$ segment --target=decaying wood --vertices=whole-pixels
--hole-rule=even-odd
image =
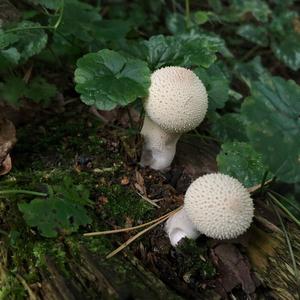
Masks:
[[[295,274],[289,249],[283,232],[274,227],[266,226],[265,222],[259,222],[257,226],[252,226],[249,232],[249,243],[247,249],[247,253],[251,262],[251,264],[260,280],[266,287],[270,288],[272,296],[276,299],[287,300],[299,299],[300,281],[299,274]],[[288,227],[289,236],[298,270],[300,269],[300,229],[291,223]]]
[[[157,278],[150,272],[145,270],[139,261],[130,254],[125,252],[121,255],[110,260],[105,259],[105,257],[93,253],[81,245],[78,252],[74,256],[70,254],[64,263],[66,272],[62,271],[54,261],[52,257],[47,256],[45,260],[47,267],[37,270],[40,280],[33,284],[22,282],[22,285],[27,285],[30,290],[28,294],[28,299],[45,300],[68,300],[101,299],[107,300],[120,299],[143,299],[147,300],[158,299],[171,300],[182,299],[171,291]],[[4,252],[1,254],[0,271],[0,284],[5,279],[7,271],[3,257]],[[4,244],[2,244],[2,250],[5,251]]]

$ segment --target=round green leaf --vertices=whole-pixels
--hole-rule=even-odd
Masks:
[[[124,106],[134,101],[139,97],[143,97],[147,96],[149,85],[150,87],[150,71],[146,63],[140,60],[127,58],[114,51],[105,49],[95,53],[91,53],[84,56],[77,61],[77,68],[75,72],[76,91],[81,94],[81,100],[88,105],[94,105],[98,108],[104,110],[110,110],[116,107],[117,105]]]

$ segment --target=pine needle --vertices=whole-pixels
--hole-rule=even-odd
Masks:
[[[134,230],[145,227],[152,224],[157,222],[167,217],[171,212],[168,213],[156,219],[150,221],[146,223],[141,224],[133,227],[124,228],[112,230],[103,231],[93,232],[83,234],[83,236],[88,236],[86,237],[95,236],[100,236],[105,235],[118,233],[131,231]]]
[[[273,180],[271,179],[268,180],[264,182],[264,183],[256,185],[247,189],[249,193],[251,193],[255,192],[264,186],[268,184]]]
[[[170,212],[163,217],[159,220],[145,229],[140,232],[126,241],[126,242],[121,245],[116,249],[106,256],[107,260],[108,259],[112,257],[121,251],[145,233],[155,227],[161,223],[165,221],[172,215],[179,211],[182,207],[180,207]]]

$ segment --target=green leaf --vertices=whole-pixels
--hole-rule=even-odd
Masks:
[[[267,169],[262,160],[262,156],[254,150],[251,145],[243,142],[228,142],[222,145],[221,151],[217,157],[217,160],[219,171],[225,174],[227,174],[237,179],[244,184],[245,187],[251,187],[260,184]]]
[[[193,16],[194,20],[195,20],[196,24],[201,25],[206,23],[209,19],[209,13],[208,11],[204,11],[198,10],[200,11],[196,11]]]
[[[17,41],[19,39],[17,35],[13,33],[8,33],[4,32],[0,27],[0,50],[2,50],[6,48],[10,45]]]
[[[41,77],[35,77],[27,84],[19,77],[8,77],[5,82],[0,85],[0,96],[7,102],[14,105],[19,105],[21,98],[25,97],[33,101],[38,103],[49,104],[50,99],[56,94],[57,90],[55,85],[49,84],[46,80]]]
[[[212,129],[211,127],[212,134],[220,140],[224,142],[235,141],[239,141],[244,142],[248,141],[248,139],[246,133],[246,129],[241,115],[236,113],[228,113],[218,118],[215,118],[212,123]]]
[[[55,9],[59,8],[62,2],[62,0],[31,0],[29,1],[36,5],[37,4],[39,4],[49,9]]]
[[[259,79],[263,80],[264,76],[269,76],[269,74],[268,70],[264,68],[261,62],[261,58],[262,57],[258,56],[246,63],[236,63],[234,70],[238,77],[245,82],[248,86],[250,89],[252,81],[256,81]]]
[[[230,6],[226,13],[222,16],[222,20],[229,22],[238,22],[243,21],[243,20],[247,14],[251,13],[255,19],[261,22],[266,23],[268,20],[269,15],[272,13],[268,5],[265,1],[261,0],[233,0],[231,1],[230,2]]]
[[[202,33],[193,33],[189,34],[186,34],[174,36],[166,36],[162,35],[152,36],[148,41],[132,42],[131,43],[122,41],[118,43],[119,49],[128,55],[142,59],[148,62],[148,64],[151,70],[155,70],[164,66],[177,65],[186,67],[201,66],[207,68],[216,60],[216,52],[220,52],[228,54],[227,49],[223,40],[217,36],[214,36]]]
[[[86,42],[90,42],[94,39],[93,35],[98,26],[99,28],[99,22],[101,19],[99,12],[92,6],[86,3],[81,2],[77,0],[65,0],[64,13],[60,24],[57,31],[65,37],[71,38],[75,38],[81,41]],[[53,18],[53,24],[56,24],[57,18]]]
[[[25,91],[24,95],[28,98],[38,103],[49,104],[50,100],[54,97],[57,91],[57,89],[55,85],[51,84],[48,83],[45,79],[40,77],[36,77],[31,81],[29,85]]]
[[[18,38],[19,38],[17,42],[13,45],[17,48],[21,55],[21,61],[25,61],[29,58],[39,53],[43,50],[47,43],[48,36],[47,35],[43,29],[30,29],[26,30],[22,30],[17,32]],[[28,21],[24,21],[20,23],[19,23],[17,27],[18,29],[29,28],[35,26],[40,26],[40,24],[39,23],[35,23]]]
[[[70,203],[63,199],[58,198],[42,199],[37,198],[29,203],[23,203],[18,205],[20,211],[24,214],[24,218],[27,224],[32,227],[37,227],[39,230],[41,235],[49,238],[58,236],[57,230],[63,230],[69,233],[77,231],[80,225],[85,225],[91,222],[91,220],[87,215],[85,209],[81,206],[75,203]]]
[[[147,50],[145,59],[146,59],[151,69],[154,70],[162,67],[168,65],[174,65],[178,64],[182,61],[181,48],[182,46],[179,40],[173,37],[166,37],[162,35],[156,35],[158,36],[153,36],[147,41],[141,42],[142,46],[145,46]]]
[[[186,32],[186,23],[185,19],[183,15],[178,13],[171,13],[173,14],[168,14],[166,20],[166,25],[168,29],[171,33],[175,35],[178,34],[182,34]]]
[[[6,79],[5,83],[0,84],[0,95],[2,99],[9,103],[14,105],[18,105],[19,103],[19,99],[23,96],[26,89],[26,85],[24,81],[20,78],[16,77],[11,77]]]
[[[300,117],[300,87],[292,80],[287,81],[279,77],[265,77],[263,82],[253,82],[251,89],[251,97],[247,98],[242,106],[242,115],[247,121],[247,126],[246,128],[248,137],[255,150],[262,154],[264,162],[268,165],[270,170],[282,181],[289,183],[294,183],[300,181]]]
[[[245,24],[247,25],[243,25],[238,28],[237,33],[242,37],[251,42],[260,46],[264,47],[268,46],[268,32],[266,28],[261,26],[257,26],[250,24]]]
[[[196,68],[194,71],[196,74],[204,84],[207,90],[209,98],[209,110],[212,111],[223,108],[224,107],[229,95],[229,82],[222,70],[217,64],[214,64],[207,69],[201,68]]]
[[[18,204],[19,209],[23,214],[27,224],[32,227],[37,227],[41,235],[49,238],[53,237],[57,237],[59,231],[69,234],[78,230],[79,226],[91,223],[91,219],[88,215],[83,205],[87,204],[90,200],[87,198],[89,193],[81,186],[74,185],[69,179],[65,179],[60,187],[54,187],[54,191],[50,190],[50,195],[48,199],[43,199],[37,198],[28,203],[22,203]]]
[[[17,65],[20,59],[20,54],[16,48],[10,47],[12,48],[10,48],[6,50],[0,50],[0,71],[8,68]]]
[[[148,68],[146,63],[140,60],[127,58],[114,51],[105,49],[95,53],[91,53],[84,56],[77,61],[77,68],[75,72],[76,91],[81,94],[81,98],[83,102],[89,105],[95,105],[97,108],[105,110],[110,110],[114,108],[118,105],[124,106],[134,101],[139,97],[144,97],[147,95],[150,84],[150,71]]]
[[[274,18],[270,26],[270,30],[272,34],[272,38],[271,47],[276,57],[286,65],[293,70],[296,71],[300,69],[300,32],[296,28],[295,21],[299,19],[297,13],[291,11],[287,11]]]
[[[112,20],[103,20],[99,22],[95,28],[94,34],[96,38],[100,39],[111,40],[116,40],[124,38],[130,30],[131,26],[129,22],[124,20],[114,20],[110,19]]]

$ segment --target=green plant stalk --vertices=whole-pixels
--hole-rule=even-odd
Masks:
[[[15,194],[25,194],[37,196],[45,197],[49,194],[32,191],[26,190],[3,190],[5,191],[0,191],[0,195]]]
[[[268,171],[266,171],[263,176],[261,183],[261,185],[259,193],[262,197],[262,195],[263,193],[266,180],[267,179]]]
[[[186,25],[187,29],[190,28],[190,4],[189,0],[185,0],[185,13]]]
[[[268,196],[270,197],[272,201],[276,203],[276,205],[278,205],[288,216],[293,221],[300,227],[300,222],[286,207],[275,197],[269,192],[268,191]]]
[[[63,16],[64,8],[64,0],[61,0],[61,4],[59,17],[58,18],[56,22],[53,26],[44,26],[42,25],[38,26],[34,26],[22,28],[15,28],[7,30],[4,32],[7,33],[16,32],[26,30],[34,30],[41,29],[56,30],[59,26],[61,22]]]
[[[295,205],[295,204],[290,201],[291,200],[278,193],[274,191],[270,190],[270,193],[274,194],[274,195],[279,197],[285,201],[289,203],[289,205],[291,205],[294,209],[300,213],[300,209],[296,206]]]

